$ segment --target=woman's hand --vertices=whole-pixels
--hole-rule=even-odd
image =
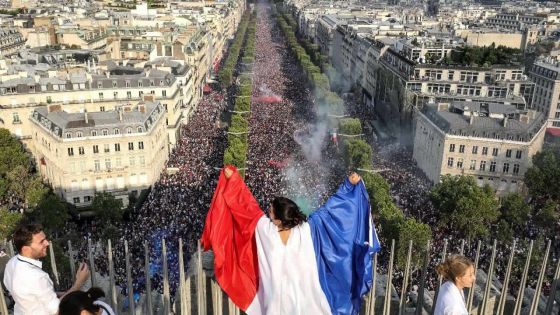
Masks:
[[[351,184],[356,185],[361,179],[360,175],[358,175],[358,174],[354,172],[350,174],[348,178],[351,183]]]
[[[231,177],[233,174],[233,170],[228,167],[225,167],[224,170],[224,174],[226,178],[227,179],[231,178]]]

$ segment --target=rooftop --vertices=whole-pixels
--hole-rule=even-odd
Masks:
[[[508,140],[515,141],[530,142],[543,126],[545,119],[542,113],[534,111],[520,110],[514,106],[503,103],[491,103],[472,101],[457,101],[449,103],[428,104],[422,109],[422,113],[440,129],[447,134],[461,136],[467,136],[487,138],[499,140]]]

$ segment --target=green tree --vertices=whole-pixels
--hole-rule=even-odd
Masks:
[[[553,200],[547,200],[544,204],[534,216],[534,222],[540,227],[544,229],[550,229],[554,228],[560,219],[560,215],[558,211],[558,203]]]
[[[11,236],[14,230],[22,219],[23,215],[19,212],[13,212],[9,211],[5,208],[0,207],[0,240],[6,239]]]
[[[101,192],[95,194],[92,204],[92,209],[104,224],[114,223],[121,221],[124,214],[124,212],[122,200],[115,198],[112,194],[105,192]]]
[[[57,232],[62,230],[66,223],[71,217],[69,208],[67,203],[58,196],[53,194],[48,194],[40,201],[35,209],[30,214],[34,221],[40,222],[43,226],[47,234],[55,236]]]
[[[46,186],[44,184],[39,176],[34,176],[29,179],[27,185],[25,193],[25,199],[28,207],[33,208],[37,206],[40,202],[46,198],[49,193],[49,188]]]
[[[429,226],[420,222],[413,218],[407,218],[402,220],[401,221],[399,227],[399,234],[397,244],[397,264],[401,269],[405,268],[407,259],[409,242],[413,242],[413,248],[411,264],[413,270],[419,269],[421,267],[423,259],[425,255],[426,247],[427,242],[432,240],[432,232]]]
[[[372,151],[371,146],[364,141],[359,139],[352,139],[344,141],[344,145],[345,149],[347,166],[352,169],[361,168],[371,168],[372,155]]]
[[[499,212],[497,208],[497,202],[492,190],[488,185],[482,188],[477,186],[473,177],[469,176],[456,176],[446,175],[442,177],[441,182],[435,185],[430,192],[430,198],[436,209],[439,216],[439,222],[443,225],[449,225],[450,228],[456,230],[470,239],[474,237],[489,235],[489,225],[498,219]]]
[[[532,159],[533,165],[525,172],[525,183],[527,186],[531,195],[537,198],[551,198],[557,201],[560,201],[560,150],[557,146],[553,148],[546,149],[534,155]]]
[[[345,134],[354,135],[362,134],[362,128],[360,120],[356,118],[345,118],[340,120],[339,125],[339,131],[341,134]]]
[[[531,208],[529,204],[525,202],[522,196],[518,193],[512,193],[505,197],[502,201],[500,208],[500,219],[505,221],[511,225],[515,229],[523,228],[522,227],[529,219]]]

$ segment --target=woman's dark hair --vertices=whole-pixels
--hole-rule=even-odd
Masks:
[[[307,217],[301,211],[297,204],[291,200],[287,198],[283,197],[276,197],[272,202],[272,210],[274,213],[275,218],[281,221],[281,228],[284,230],[290,229],[303,223],[307,221]]]
[[[59,311],[58,315],[80,315],[81,311],[85,310],[95,315],[101,308],[93,303],[98,299],[98,298],[106,296],[100,288],[93,287],[86,292],[80,291],[75,291],[68,294],[62,299],[59,305]]]

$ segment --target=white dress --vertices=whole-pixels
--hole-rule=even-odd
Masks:
[[[252,315],[262,314],[273,315],[314,315],[331,314],[330,306],[324,293],[319,284],[317,265],[309,224],[305,222],[297,227],[292,228],[286,246],[282,241],[277,227],[264,215],[258,221],[255,234],[259,267],[259,284],[257,294],[245,313]]]
[[[458,289],[454,283],[450,281],[446,281],[440,288],[437,299],[434,315],[468,315],[468,312],[466,308],[464,295],[463,291]]]

